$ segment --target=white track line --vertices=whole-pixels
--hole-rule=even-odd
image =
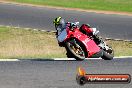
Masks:
[[[56,58],[52,59],[57,61],[60,60],[76,60],[73,58]]]
[[[54,60],[77,60],[74,58],[54,58]],[[114,57],[114,59],[121,58],[132,58],[132,56],[122,56],[118,57]],[[101,58],[84,58],[87,60],[99,60],[103,58]]]
[[[77,59],[73,58],[53,58],[53,60],[58,61],[64,60],[65,61],[75,61]],[[0,62],[5,61],[21,61],[21,59],[0,59]],[[115,59],[124,58],[132,58],[132,56],[122,56],[118,57],[114,57]],[[99,60],[103,58],[101,58],[86,58],[86,60]],[[28,60],[27,58],[27,62],[28,61],[32,60],[32,59]],[[26,59],[22,59],[25,60],[26,60]],[[33,59],[33,60],[34,60],[35,59]],[[37,59],[36,58],[36,60],[37,60]],[[52,60],[52,59],[51,58],[51,60]]]
[[[57,61],[62,60],[73,60],[73,61],[77,59],[73,58],[55,58],[53,59]],[[85,58],[87,60],[97,60],[98,59],[98,60],[102,58]]]
[[[0,59],[0,61],[21,61],[18,59]]]
[[[132,56],[120,56],[118,57],[113,57],[116,58],[132,58]]]

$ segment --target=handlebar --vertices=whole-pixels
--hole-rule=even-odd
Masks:
[[[77,26],[79,26],[79,22],[77,22],[73,23]]]
[[[73,22],[75,23],[70,23],[70,29],[73,30],[75,30],[73,29],[79,26],[79,22]]]

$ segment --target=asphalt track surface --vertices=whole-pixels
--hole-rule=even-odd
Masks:
[[[128,74],[132,75],[132,58],[124,58],[120,59],[115,59],[110,61],[102,60],[103,59],[95,60],[76,61],[50,61],[34,60],[30,61],[25,60],[8,62],[0,62],[0,88],[132,88],[132,83],[126,84],[86,84],[83,86],[78,85],[76,82],[76,78],[77,68],[80,66],[84,68],[86,70],[87,74]]]
[[[105,37],[121,39],[132,40],[132,16],[128,16],[122,15],[124,16],[118,15],[112,15],[100,14],[89,12],[81,12],[72,10],[72,11],[63,10],[47,8],[45,7],[39,7],[23,6],[12,4],[8,4],[0,3],[0,24],[3,25],[16,26],[18,27],[33,28],[45,30],[50,30],[48,31],[54,30],[55,32],[52,22],[56,16],[61,16],[66,19],[66,21],[74,22],[75,21],[79,21],[80,23],[80,25],[84,23],[88,23],[93,27],[95,27],[99,29],[101,33],[102,36]]]

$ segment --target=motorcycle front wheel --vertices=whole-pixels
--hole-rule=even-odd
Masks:
[[[67,57],[70,58],[75,58],[77,60],[84,60],[86,58],[87,54],[85,48],[82,43],[75,39],[70,39],[70,40],[66,42],[66,43]]]

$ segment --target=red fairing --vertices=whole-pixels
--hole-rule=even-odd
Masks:
[[[89,40],[88,42],[86,41],[82,41],[85,43],[86,43],[87,47],[87,51],[88,49],[89,51],[88,55],[89,54],[88,56],[90,57],[94,54],[100,51],[100,49],[95,43],[93,40]]]
[[[80,28],[80,30],[85,32],[89,34],[93,33],[93,32],[92,28],[85,24],[83,24]]]
[[[88,57],[90,57],[94,54],[100,51],[100,49],[94,41],[89,38],[88,37],[88,36],[79,31],[79,28],[74,29],[74,32],[73,32],[68,29],[67,30],[67,35],[68,33],[67,38],[68,39],[72,37],[76,38],[77,39],[81,42],[83,43],[86,48],[88,52]]]

